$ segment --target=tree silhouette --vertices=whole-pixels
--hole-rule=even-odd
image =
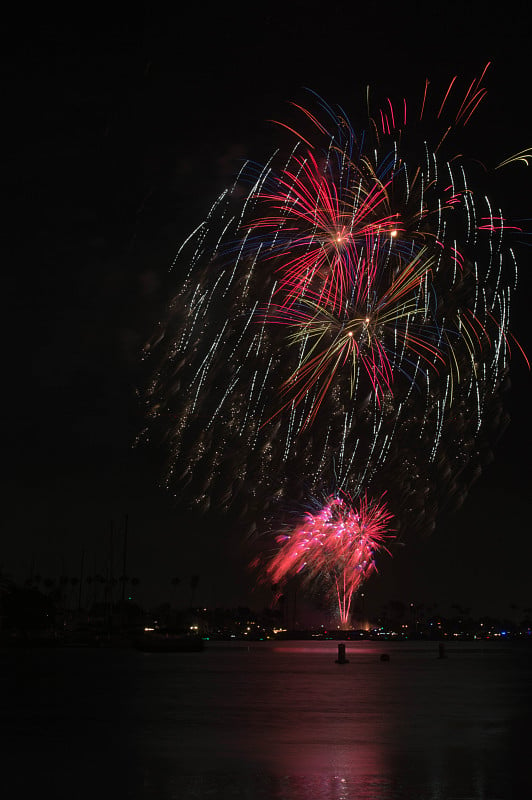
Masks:
[[[195,594],[199,583],[200,577],[199,575],[193,575],[190,580],[191,597],[190,604],[191,609],[194,605]]]
[[[175,576],[171,578],[171,585],[174,587],[176,596],[177,596],[177,590],[181,582],[180,578],[177,576]],[[177,604],[176,602],[176,606],[177,608]]]

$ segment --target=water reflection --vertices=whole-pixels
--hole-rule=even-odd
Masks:
[[[207,796],[224,797],[230,783],[234,797],[295,798],[391,800],[474,798],[480,800],[515,797],[515,788],[525,777],[524,761],[508,747],[508,733],[519,725],[516,685],[508,681],[512,672],[511,660],[496,653],[486,654],[476,648],[462,648],[443,662],[437,659],[437,646],[393,647],[390,662],[379,661],[384,647],[370,643],[349,643],[349,666],[335,666],[336,647],[335,643],[288,643],[242,654],[238,663],[227,661],[225,670],[218,658],[218,684],[224,695],[210,695],[209,703],[218,710],[203,732],[205,739],[190,739],[189,757],[203,753],[201,785]]]
[[[333,642],[252,645],[249,650],[213,645],[200,654],[142,654],[134,652],[28,652],[22,661],[2,664],[6,679],[0,688],[4,724],[9,734],[4,756],[11,769],[3,775],[3,786],[17,796],[30,796],[45,785],[53,788],[55,800],[103,796],[121,798],[162,800],[208,798],[266,800],[506,800],[528,796],[528,743],[532,720],[532,671],[529,651],[460,645],[439,661],[436,645],[347,643],[349,665],[336,665],[337,645]],[[379,661],[384,649],[390,654],[390,662]],[[9,669],[18,676],[15,683],[9,679]],[[33,769],[26,769],[30,751]]]

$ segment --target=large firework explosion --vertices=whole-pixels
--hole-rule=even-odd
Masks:
[[[291,141],[262,166],[246,161],[232,187],[219,196],[208,216],[180,248],[176,262],[185,259],[189,269],[166,321],[147,350],[162,353],[147,395],[151,427],[162,427],[170,452],[166,481],[171,492],[201,509],[236,510],[249,529],[270,530],[282,525],[286,510],[315,496],[375,498],[385,493],[396,531],[433,529],[439,512],[460,506],[505,423],[501,400],[510,353],[509,315],[511,295],[516,283],[516,260],[506,239],[516,230],[475,186],[485,175],[462,156],[449,153],[450,144],[484,97],[483,74],[461,92],[455,77],[429,113],[428,81],[417,105],[388,100],[372,112],[369,96],[366,128],[357,133],[345,113],[312,94],[313,111],[293,104],[299,123],[280,124]],[[326,556],[326,574],[340,574],[329,559],[338,556],[347,584],[355,590],[373,562],[363,546],[348,554],[353,537]],[[292,564],[286,544],[263,564],[264,575],[271,577],[278,564]],[[309,520],[296,523],[291,543],[308,533]],[[341,517],[345,526],[351,512],[346,509]],[[308,558],[304,569],[314,572]]]

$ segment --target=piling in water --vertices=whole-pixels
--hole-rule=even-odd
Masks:
[[[338,643],[338,658],[335,662],[335,663],[340,664],[346,664],[350,662],[346,659],[345,653],[346,647],[345,643],[340,643],[339,645]]]

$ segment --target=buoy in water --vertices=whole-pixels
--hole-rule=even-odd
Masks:
[[[339,645],[338,643],[338,658],[335,662],[335,663],[340,664],[346,664],[350,662],[346,659],[345,650],[346,652],[346,647],[344,643],[340,643]]]

